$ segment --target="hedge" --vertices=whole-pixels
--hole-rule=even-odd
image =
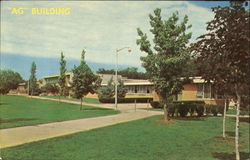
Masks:
[[[206,112],[206,114],[214,114],[212,115],[217,116],[218,113],[223,114],[224,112],[224,106],[218,105],[209,104],[205,104]]]
[[[215,117],[219,113],[223,114],[224,107],[220,105],[215,105],[207,104],[206,105],[204,101],[173,101],[172,103],[168,104],[168,114],[171,116],[175,116],[181,115],[179,116],[183,117],[187,116],[188,112],[192,117],[195,114],[199,117],[204,115],[206,112],[207,116],[209,114],[213,114]],[[153,101],[150,103],[153,108],[163,108],[163,106],[160,102],[156,101]]]
[[[118,103],[134,103],[136,99],[136,103],[147,103],[153,101],[153,98],[118,98]],[[102,103],[115,103],[115,98],[101,98],[98,100]]]

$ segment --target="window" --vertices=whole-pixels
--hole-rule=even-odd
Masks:
[[[199,98],[203,98],[203,84],[197,84],[197,90],[196,97]]]
[[[203,83],[205,84],[197,84],[197,90],[196,97],[199,98],[204,98],[206,99],[210,98],[214,98],[214,95],[211,84],[207,83]]]

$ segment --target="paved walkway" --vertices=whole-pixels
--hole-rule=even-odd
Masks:
[[[50,123],[37,125],[33,126],[29,126],[19,127],[7,129],[0,129],[0,148],[10,147],[26,143],[47,139],[49,138],[61,136],[78,132],[85,131],[92,129],[103,127],[116,124],[135,120],[155,115],[162,114],[162,112],[150,111],[139,109],[135,111],[135,108],[134,104],[119,104],[118,108],[122,113],[114,115],[99,117],[89,118],[59,122]],[[107,108],[114,108],[114,105],[110,104],[109,105],[97,104],[93,104],[85,103],[89,105]],[[79,102],[64,100],[60,100],[63,102],[79,104]],[[143,108],[148,106],[145,104],[137,104],[136,107]],[[35,98],[44,99],[48,99],[50,98],[38,97],[32,97]]]

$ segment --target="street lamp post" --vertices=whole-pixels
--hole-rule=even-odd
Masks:
[[[118,97],[117,93],[118,87],[118,73],[117,75],[118,69],[118,52],[122,51],[124,49],[128,49],[128,52],[131,52],[131,48],[129,47],[122,47],[124,48],[116,49],[116,63],[115,78],[115,108],[117,109],[118,108],[117,105]]]

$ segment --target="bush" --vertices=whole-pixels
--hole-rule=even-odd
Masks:
[[[215,116],[219,115],[218,114],[218,113],[223,114],[224,112],[224,106],[219,105],[207,104],[205,106],[206,110],[206,114],[213,114]]]
[[[173,117],[176,112],[177,109],[175,104],[171,103],[173,104],[169,104],[168,109],[168,114]]]
[[[136,103],[145,103],[150,102],[150,104],[153,99],[154,98],[152,98],[118,98],[118,103],[134,103],[136,99]],[[115,98],[99,98],[99,101],[102,103],[115,103]]]
[[[151,101],[150,104],[152,107],[153,108],[163,108],[163,105],[158,101]]]
[[[195,109],[198,117],[202,116],[204,114],[205,108],[203,104],[196,104],[196,109]]]
[[[183,103],[177,103],[175,104],[177,109],[177,110],[181,117],[184,117],[188,114],[189,110],[189,106]]]

